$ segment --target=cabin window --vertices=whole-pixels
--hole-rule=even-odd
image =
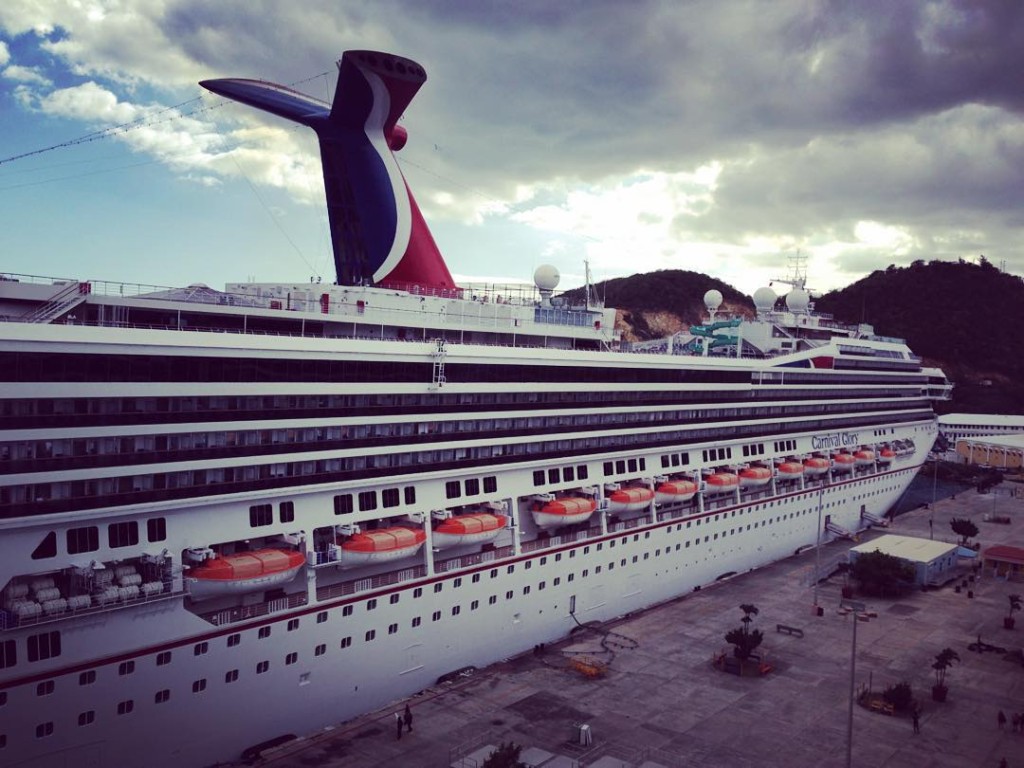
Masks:
[[[90,710],[80,713],[78,716],[78,726],[83,727],[92,724],[95,719],[95,710]]]
[[[34,662],[51,658],[57,657],[61,655],[61,639],[59,631],[53,631],[40,634],[30,635],[27,642],[28,662]]]
[[[116,523],[108,526],[108,543],[111,548],[118,548],[128,546],[133,546],[138,544],[138,526],[136,521],[129,521],[127,522]]]
[[[465,493],[467,496],[474,495],[478,495],[480,492],[480,479],[472,478],[465,481]]]
[[[14,640],[6,640],[0,643],[0,669],[13,667],[17,663],[16,650],[17,646]]]
[[[376,492],[372,491],[359,492],[359,507],[360,511],[370,511],[377,508],[377,501]]]
[[[273,510],[271,504],[251,505],[249,511],[250,526],[255,527],[270,526],[273,522]]]
[[[391,508],[399,506],[400,500],[399,488],[390,488],[388,489],[384,489],[381,494],[382,504],[383,508]]]
[[[343,514],[348,514],[353,512],[353,501],[351,493],[334,496],[334,514],[338,515]]]
[[[56,532],[49,531],[32,553],[31,558],[35,560],[50,558],[55,557],[57,553],[56,536]]]
[[[415,504],[416,500],[416,490],[414,486],[406,486],[404,489],[404,498],[405,504],[410,505]]]
[[[66,541],[68,554],[75,554],[95,551],[99,548],[98,531],[98,527],[94,526],[69,529],[66,534]]]
[[[225,683],[231,683],[237,681],[239,677],[239,671],[236,669],[230,670],[225,674]]]
[[[483,479],[483,487],[485,493],[493,493],[497,492],[497,481],[495,476],[485,476]]]
[[[164,703],[168,701],[170,697],[170,689],[162,689],[155,694],[154,700],[156,704]]]
[[[198,693],[202,692],[206,690],[207,681],[205,678],[194,681],[192,685],[192,693]]]
[[[147,520],[147,536],[149,542],[165,541],[167,537],[166,528],[166,521],[164,517],[151,518]]]
[[[294,502],[289,501],[279,503],[279,517],[281,523],[289,523],[293,522],[295,518],[294,507]]]
[[[84,686],[93,684],[96,680],[96,670],[89,670],[79,674],[79,685]]]
[[[534,486],[540,486],[544,485],[544,470],[535,470],[533,473],[533,482]]]
[[[446,484],[446,497],[449,499],[459,498],[461,495],[461,486],[459,481],[448,481]]]
[[[133,700],[126,700],[118,703],[117,708],[117,715],[124,715],[128,714],[132,712],[134,708],[134,704]]]

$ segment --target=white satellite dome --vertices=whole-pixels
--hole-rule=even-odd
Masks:
[[[558,270],[555,266],[548,264],[539,266],[535,271],[534,276],[534,281],[537,288],[543,291],[553,291],[557,286],[560,280],[560,274]]]
[[[759,314],[770,312],[774,307],[777,297],[776,293],[769,287],[761,287],[754,292],[753,299],[756,309]]]
[[[705,306],[709,311],[716,310],[721,306],[723,299],[722,293],[714,288],[705,293],[704,297],[704,302]]]
[[[796,313],[806,312],[810,302],[810,297],[807,291],[800,289],[794,289],[787,294],[786,301],[787,306],[790,311]]]

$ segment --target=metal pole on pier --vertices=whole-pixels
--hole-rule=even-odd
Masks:
[[[821,537],[821,526],[823,491],[824,480],[822,480],[822,485],[819,485],[818,492],[818,504],[817,517],[816,540],[815,553],[816,551],[814,579],[813,602],[814,609],[816,615],[818,612],[818,592],[820,577],[820,559]]]

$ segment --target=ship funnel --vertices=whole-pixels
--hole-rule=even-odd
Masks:
[[[376,285],[449,294],[458,291],[393,154],[406,144],[407,131],[396,123],[427,77],[422,67],[409,59],[372,51],[346,51],[338,63],[339,77],[332,105],[281,85],[246,79],[203,80],[200,85],[217,94],[311,127],[319,138],[337,282],[344,285]]]

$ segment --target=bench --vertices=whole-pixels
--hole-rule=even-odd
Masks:
[[[802,629],[781,624],[777,624],[777,632],[786,634],[800,638],[804,638],[804,632]]]

